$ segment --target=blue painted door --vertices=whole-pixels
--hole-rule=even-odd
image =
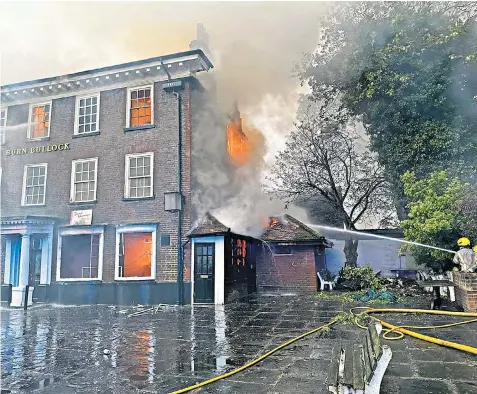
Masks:
[[[21,236],[16,236],[11,238],[11,243],[10,266],[10,282],[14,287],[18,286],[19,280],[20,266],[21,244]]]

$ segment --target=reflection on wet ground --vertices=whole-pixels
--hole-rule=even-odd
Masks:
[[[239,366],[290,338],[329,321],[331,317],[344,309],[341,303],[330,301],[317,301],[312,297],[265,297],[261,296],[245,302],[219,307],[210,306],[174,308],[163,308],[153,314],[149,313],[128,317],[123,307],[93,306],[70,307],[38,306],[26,311],[1,309],[1,362],[2,392],[83,393],[166,393],[201,381]],[[325,381],[332,347],[337,339],[352,340],[357,336],[355,327],[341,326],[328,332],[296,343],[248,370],[225,381],[214,383],[201,391],[212,393],[288,393],[297,391],[303,393],[326,393]],[[391,365],[389,377],[386,382],[389,393],[404,393],[417,377],[440,380],[444,391],[434,392],[475,393],[477,386],[475,372],[465,375],[465,367],[475,371],[475,359],[453,352],[437,350],[414,340],[405,340],[396,345],[396,363]],[[423,354],[431,358],[434,363],[442,358],[452,360],[441,369],[444,375],[455,368],[462,378],[442,383],[443,377],[425,375],[435,373],[436,363],[430,373],[422,361]],[[462,331],[469,345],[469,332]],[[407,382],[401,390],[402,383],[401,377]],[[473,339],[477,340],[474,327]]]

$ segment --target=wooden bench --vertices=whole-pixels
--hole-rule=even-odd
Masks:
[[[382,379],[391,359],[392,355],[391,349],[386,345],[382,345],[379,336],[383,326],[371,319],[365,334],[360,335],[360,339],[353,343],[344,344],[334,347],[332,353],[332,357],[328,379],[328,387],[330,392],[336,394],[354,393],[357,394],[379,394]]]

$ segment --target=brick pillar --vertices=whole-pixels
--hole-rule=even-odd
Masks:
[[[473,312],[477,310],[477,273],[457,272],[453,272],[452,274],[455,285],[455,289],[456,303],[466,311],[469,312]]]

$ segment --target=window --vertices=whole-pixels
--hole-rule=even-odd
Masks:
[[[156,241],[156,225],[131,225],[118,227],[116,240],[117,242],[116,265],[116,279],[154,279],[155,267]]]
[[[153,182],[152,178],[153,170],[153,153],[144,153],[146,154],[132,155],[126,155],[125,166],[125,198],[136,198],[153,197]]]
[[[152,86],[141,87],[128,90],[128,127],[133,127],[147,125],[152,125],[153,121],[152,92]]]
[[[51,106],[51,102],[46,104],[32,105],[30,108],[30,119],[28,131],[28,139],[40,139],[49,137],[50,121]]]
[[[0,144],[4,144],[5,142],[5,135],[6,123],[7,113],[7,109],[2,109],[0,112]]]
[[[69,280],[76,281],[81,280],[102,279],[103,240],[103,227],[93,227],[86,229],[71,228],[60,231],[58,247],[57,280]]]
[[[291,246],[281,245],[276,245],[273,249],[273,254],[276,255],[285,255],[292,254],[292,250]]]
[[[87,202],[96,200],[97,174],[97,165],[98,159],[94,157],[93,159],[75,160],[72,163],[71,186],[71,202]]]
[[[99,131],[99,101],[100,97],[98,93],[98,95],[86,97],[81,97],[77,99],[77,119],[75,131],[75,135],[82,135]]]
[[[28,206],[33,205],[41,205],[45,204],[46,181],[47,175],[47,164],[30,165],[26,165],[24,168],[23,193],[22,200],[22,205]]]

